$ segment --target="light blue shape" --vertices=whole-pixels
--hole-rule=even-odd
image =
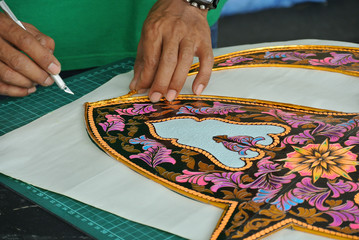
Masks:
[[[235,136],[241,136],[264,137],[265,139],[258,142],[258,144],[269,145],[273,143],[273,139],[267,134],[278,134],[286,131],[282,127],[270,125],[254,125],[234,124],[225,122],[218,120],[211,120],[197,121],[191,118],[184,118],[180,119],[172,119],[162,122],[152,123],[158,135],[163,138],[172,138],[177,139],[179,144],[195,147],[206,151],[214,156],[219,161],[226,166],[234,168],[239,168],[245,166],[245,162],[240,159],[241,157],[250,158],[257,156],[258,152],[247,151],[247,155],[241,155],[237,152],[231,151],[224,147],[222,143],[217,143],[213,140],[213,136],[226,135],[230,137]]]

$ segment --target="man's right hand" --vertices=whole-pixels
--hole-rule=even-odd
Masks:
[[[3,13],[0,13],[0,95],[4,95],[18,97],[26,96],[36,91],[36,85],[49,86],[54,83],[49,74],[59,74],[61,70],[61,66],[58,60],[54,57],[53,53],[55,46],[54,40],[42,33],[32,25],[24,23],[27,32],[19,26],[11,19]]]

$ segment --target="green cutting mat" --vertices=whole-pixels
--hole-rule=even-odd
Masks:
[[[160,230],[136,223],[77,201],[59,194],[44,190],[36,187],[0,174],[0,182],[8,186],[43,207],[69,222],[73,225],[97,239],[121,240],[146,239],[157,239],[176,240],[182,238]],[[55,85],[45,88],[39,89],[36,93],[24,98],[11,98],[0,101],[0,136],[6,133],[24,125],[62,106],[71,102],[92,91],[118,74],[127,72],[133,69],[134,59],[125,59],[115,63],[89,71],[66,79],[67,86],[76,94],[74,96],[63,92]],[[25,114],[19,115],[20,112]]]

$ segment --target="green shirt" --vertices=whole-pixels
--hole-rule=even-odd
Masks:
[[[45,0],[33,0],[29,1],[13,0],[7,0],[6,2],[20,21],[30,23],[42,32],[55,40],[55,55],[62,65],[62,70],[80,69],[85,68],[103,65],[126,57],[135,57],[143,23],[149,11],[157,0]],[[210,25],[214,24],[219,18],[220,10],[223,6],[225,0],[221,0],[218,9],[209,11],[208,20]]]

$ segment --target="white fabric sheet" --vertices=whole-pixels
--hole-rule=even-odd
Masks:
[[[57,192],[99,208],[138,222],[159,228],[190,239],[208,239],[212,232],[222,212],[221,209],[183,197],[139,175],[105,154],[94,145],[87,135],[83,117],[83,104],[88,101],[94,101],[116,97],[127,93],[133,72],[116,77],[96,90],[80,99],[57,110],[27,125],[0,137],[0,172],[42,188]],[[359,112],[359,78],[330,72],[288,68],[267,68],[243,68],[213,73],[210,83],[203,94],[251,98],[289,103],[348,112]],[[315,44],[359,47],[357,44],[339,42],[312,40],[302,40],[282,43],[273,43],[239,46],[215,50],[215,55],[219,55],[240,50],[266,46],[301,44]],[[186,83],[182,93],[191,93],[191,84],[194,77],[190,77]]]

